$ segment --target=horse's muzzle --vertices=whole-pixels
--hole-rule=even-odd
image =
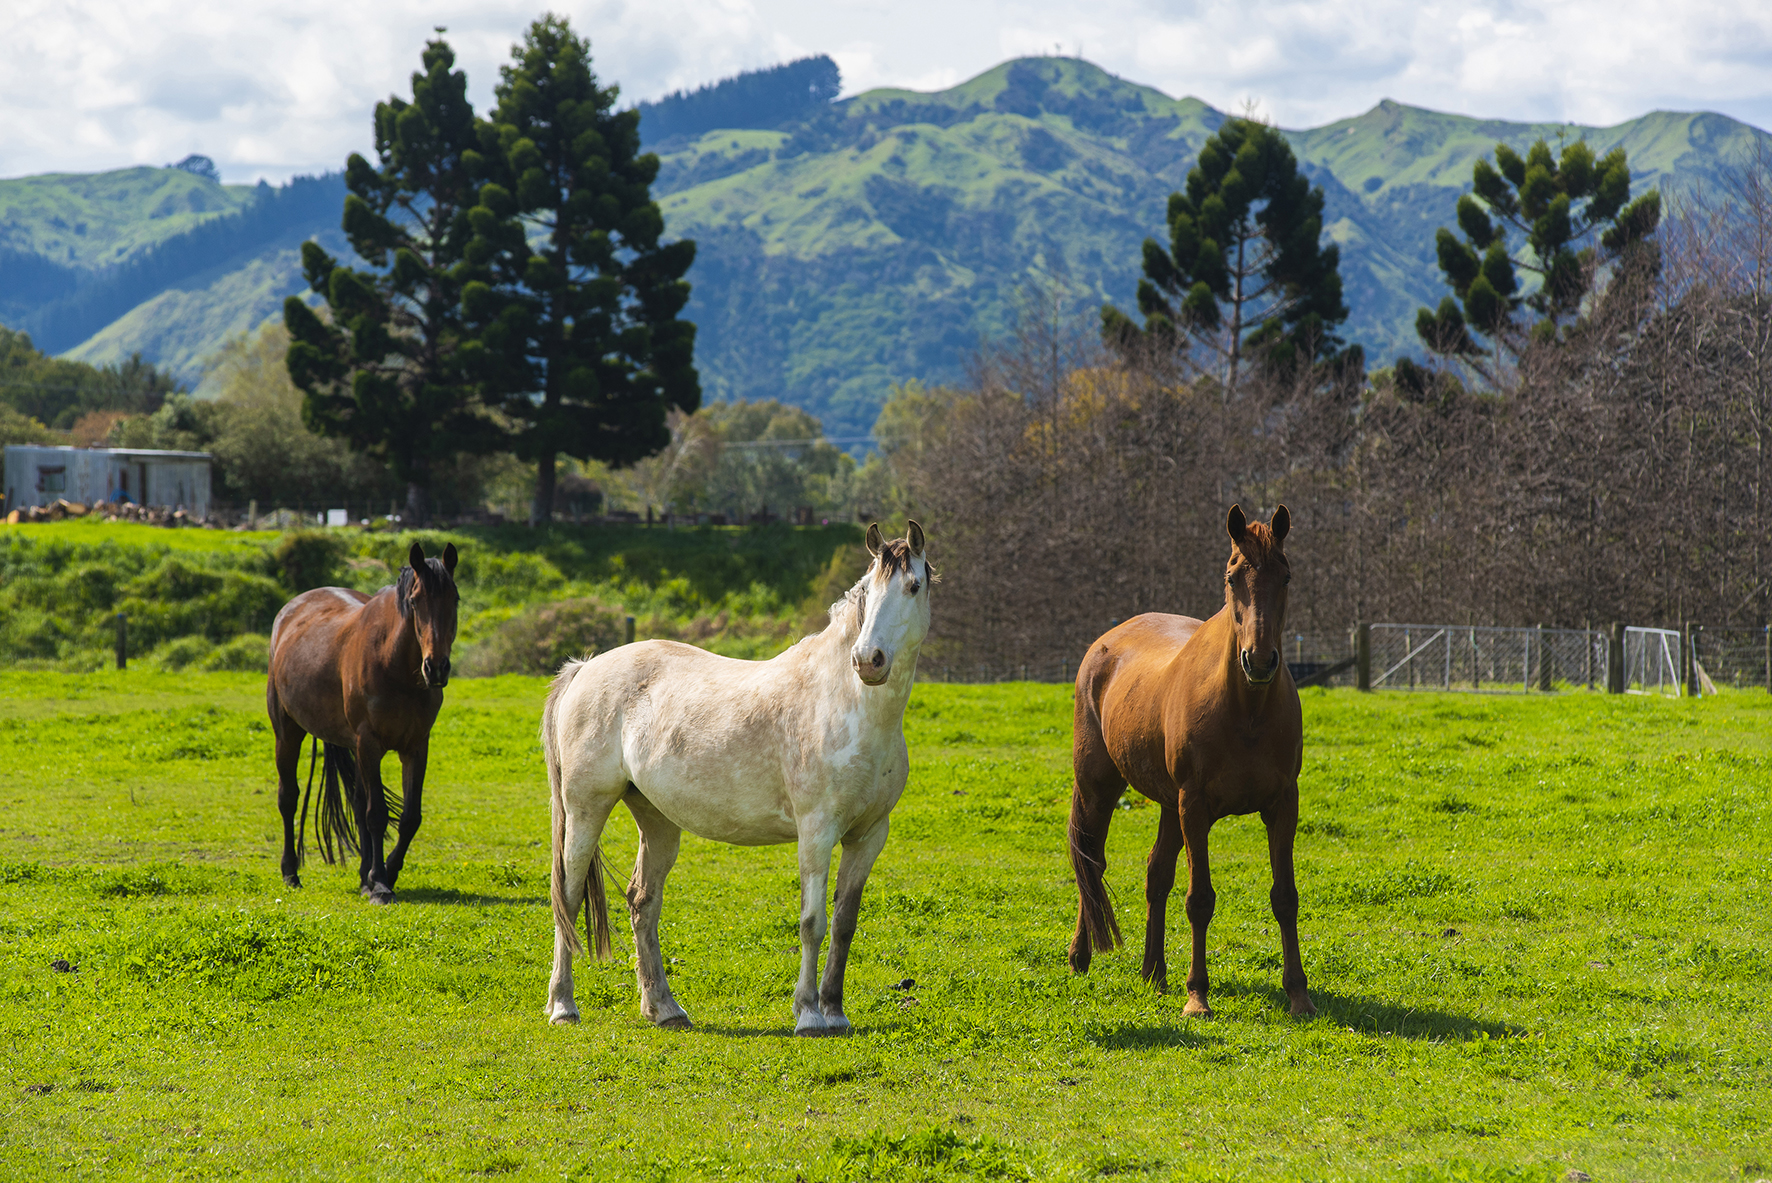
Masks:
[[[450,669],[450,660],[446,657],[442,658],[424,657],[422,664],[422,673],[426,688],[442,688],[448,685]]]
[[[852,664],[858,676],[863,683],[870,686],[877,686],[886,682],[890,674],[890,663],[882,649],[875,648],[869,655],[852,651]]]
[[[1249,682],[1256,685],[1264,685],[1272,681],[1277,675],[1281,662],[1277,648],[1272,651],[1272,659],[1265,671],[1257,671],[1252,663],[1249,650],[1243,649],[1239,651],[1239,658],[1242,671]]]

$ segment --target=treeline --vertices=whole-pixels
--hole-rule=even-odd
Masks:
[[[321,177],[297,177],[279,188],[260,183],[254,202],[240,213],[214,218],[139,253],[120,264],[89,273],[45,263],[15,268],[16,259],[0,260],[0,307],[13,308],[14,328],[30,333],[44,350],[54,354],[72,348],[146,300],[191,277],[246,253],[296,243],[318,225],[330,224],[344,198],[343,178],[331,173]]]
[[[1365,376],[1309,368],[1252,373],[1232,392],[1158,350],[1108,353],[1087,326],[1029,317],[1014,338],[982,356],[972,382],[959,390],[898,392],[877,426],[901,503],[929,527],[944,578],[935,620],[938,648],[950,660],[1001,663],[1077,654],[1112,622],[1146,610],[1208,616],[1223,604],[1224,516],[1233,501],[1264,517],[1284,501],[1292,513],[1289,632],[1339,633],[1356,621],[1572,626],[1630,623],[1765,626],[1772,573],[1766,481],[1772,417],[1772,156],[1738,167],[1718,190],[1677,203],[1660,236],[1659,264],[1612,273],[1563,333],[1530,341],[1491,387],[1452,365],[1434,371],[1408,362]]]
[[[649,145],[677,137],[694,137],[715,129],[772,128],[802,117],[835,99],[842,88],[839,67],[826,55],[815,55],[761,70],[747,72],[689,91],[677,91],[657,101],[638,104],[642,140]]]

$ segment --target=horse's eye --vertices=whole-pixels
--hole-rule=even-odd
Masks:
[[[1283,584],[1290,584],[1290,574],[1288,573],[1283,576]]]
[[[908,593],[913,597],[917,595],[920,590],[921,584],[914,581],[909,585]]]

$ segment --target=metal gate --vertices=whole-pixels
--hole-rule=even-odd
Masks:
[[[1681,655],[1681,636],[1678,631],[1667,629],[1626,627],[1624,642],[1624,688],[1627,693],[1642,693],[1678,697],[1683,693]]]
[[[1587,630],[1404,624],[1374,624],[1370,626],[1372,689],[1525,691],[1605,687],[1608,655],[1605,634]]]

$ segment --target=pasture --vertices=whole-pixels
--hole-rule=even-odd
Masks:
[[[1108,880],[1132,943],[1073,978],[1064,961],[1077,901],[1062,850],[1069,791],[1069,687],[919,685],[906,716],[912,776],[864,902],[847,980],[851,1038],[795,1041],[789,1003],[798,962],[793,848],[735,849],[685,837],[660,928],[675,992],[699,1024],[693,1032],[655,1031],[639,1017],[622,913],[615,962],[579,965],[580,1027],[550,1027],[542,1018],[550,958],[547,793],[535,737],[544,682],[520,677],[452,681],[433,738],[425,817],[391,909],[359,900],[354,869],[310,862],[300,891],[284,888],[262,675],[125,673],[0,673],[0,1154],[8,1178],[253,1176],[799,1180],[980,1178],[1325,1179],[1754,1179],[1772,1172],[1772,953],[1765,948],[1772,897],[1772,703],[1762,694],[1680,701],[1592,696],[1367,695],[1307,690],[1298,867],[1303,955],[1319,1017],[1287,1017],[1259,819],[1227,819],[1212,832],[1218,912],[1211,931],[1214,1019],[1182,1019],[1183,992],[1157,997],[1137,978],[1144,856],[1155,832],[1154,809],[1135,799],[1115,817]],[[634,830],[618,809],[605,844],[615,866],[631,865]],[[1178,902],[1170,911],[1171,952],[1187,940]]]

